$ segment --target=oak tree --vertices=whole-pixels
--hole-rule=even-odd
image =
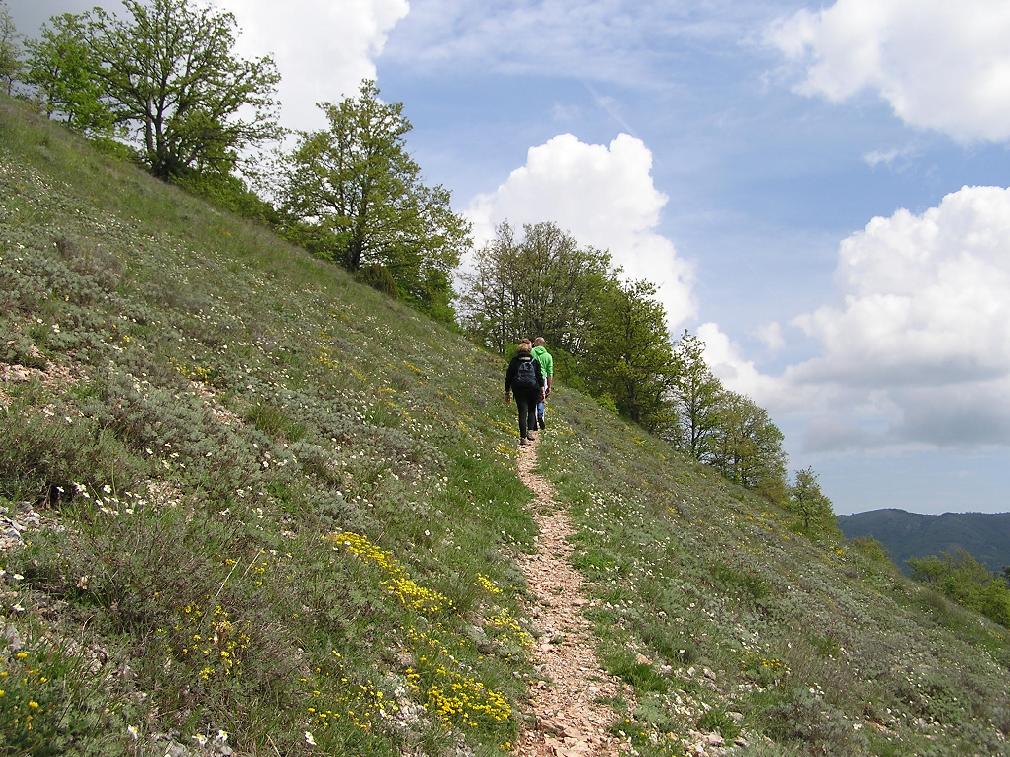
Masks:
[[[21,35],[17,32],[16,25],[4,1],[0,0],[0,82],[4,83],[8,95],[12,94],[14,83],[22,70],[21,49]]]
[[[403,297],[418,303],[440,318],[451,319],[451,276],[469,242],[470,223],[452,210],[449,191],[441,186],[427,186],[421,180],[421,168],[406,150],[405,136],[412,127],[403,113],[403,103],[383,103],[373,81],[364,81],[356,97],[346,97],[338,103],[319,104],[329,124],[322,130],[300,133],[298,145],[289,158],[282,194],[284,210],[292,220],[290,235],[317,254],[340,263],[353,272],[362,272],[377,282],[387,277]]]
[[[270,56],[246,60],[235,54],[237,25],[233,14],[195,5],[188,0],[122,0],[126,14],[121,17],[97,7],[82,17],[82,40],[86,45],[114,123],[124,126],[137,139],[144,160],[156,176],[169,179],[194,171],[227,171],[236,163],[240,150],[277,136],[275,89],[280,77]]]

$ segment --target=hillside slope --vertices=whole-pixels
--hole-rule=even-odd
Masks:
[[[12,754],[229,754],[496,754],[512,749],[533,679],[525,631],[538,632],[515,559],[534,544],[529,492],[517,482],[511,411],[500,403],[500,360],[271,236],[96,152],[77,138],[0,98],[0,490],[2,634],[0,638],[0,752]],[[949,754],[1007,754],[1010,640],[1006,631],[895,575],[889,564],[836,545],[816,545],[792,532],[790,517],[561,386],[540,448],[540,469],[570,508],[577,528],[574,561],[585,577],[603,666],[635,687],[635,707],[613,700],[619,730],[641,754]]]
[[[938,515],[923,515],[895,509],[883,509],[838,517],[839,526],[847,537],[871,536],[883,544],[896,565],[907,572],[907,559],[964,549],[992,571],[999,572],[1010,563],[1010,513],[946,513]]]

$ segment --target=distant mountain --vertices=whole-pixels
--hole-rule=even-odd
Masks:
[[[838,522],[846,538],[873,536],[886,547],[892,559],[903,571],[908,572],[907,559],[963,548],[992,570],[1000,571],[1010,563],[1010,513],[989,514],[977,513],[945,513],[941,515],[927,515],[911,513],[898,509],[883,509],[838,517]]]

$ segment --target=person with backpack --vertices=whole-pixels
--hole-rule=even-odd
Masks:
[[[551,394],[553,382],[553,360],[552,356],[545,347],[545,340],[542,336],[535,339],[531,354],[540,364],[542,373],[545,380],[544,395],[536,405],[536,414],[539,428],[542,432],[546,427],[545,413],[547,399]]]
[[[524,446],[530,441],[536,440],[533,432],[537,429],[536,406],[543,399],[545,384],[540,362],[531,355],[532,344],[527,338],[518,344],[516,354],[509,363],[505,376],[505,404],[510,402],[510,393],[515,397],[518,413],[518,423],[520,438],[520,445]]]

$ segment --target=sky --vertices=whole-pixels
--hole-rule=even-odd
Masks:
[[[354,94],[361,78],[375,78],[385,100],[402,102],[414,128],[407,141],[427,180],[451,189],[454,206],[471,220],[479,243],[501,222],[556,221],[583,242],[607,248],[630,275],[657,282],[673,334],[688,330],[704,338],[709,363],[726,386],[754,398],[784,431],[791,469],[813,466],[839,514],[892,506],[920,513],[1010,510],[1010,50],[1010,3],[1000,0],[841,0],[806,3],[799,0],[500,0],[214,0],[238,19],[243,55],[273,54],[283,77],[279,91],[284,125],[298,130],[323,127],[316,103]],[[7,0],[19,29],[32,36],[50,14],[89,8],[95,0]]]

